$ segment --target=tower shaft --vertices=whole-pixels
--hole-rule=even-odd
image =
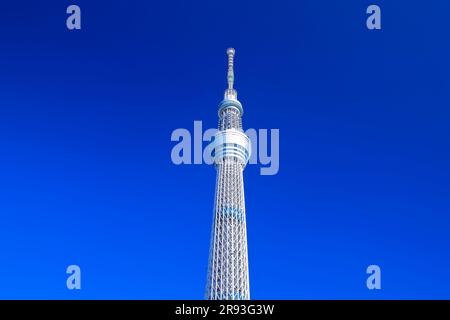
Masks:
[[[243,172],[250,156],[251,148],[249,138],[243,133],[242,124],[243,107],[237,99],[237,94],[233,87],[234,81],[233,59],[235,53],[234,49],[228,49],[228,87],[225,92],[225,97],[219,107],[219,130],[215,137],[215,152],[214,159],[217,173],[213,224],[212,228],[206,291],[205,295],[206,299],[219,300],[250,300],[246,221]]]

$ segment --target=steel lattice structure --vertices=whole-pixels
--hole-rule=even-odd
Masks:
[[[218,132],[215,137],[214,160],[217,173],[213,224],[211,238],[207,281],[205,298],[212,300],[245,300],[250,299],[247,245],[246,217],[245,208],[243,172],[251,153],[250,141],[243,131],[242,126],[243,107],[237,98],[237,91],[233,88],[234,80],[234,56],[235,50],[230,47],[227,51],[228,59],[228,87],[225,92],[224,99],[220,104],[218,113],[219,117]]]

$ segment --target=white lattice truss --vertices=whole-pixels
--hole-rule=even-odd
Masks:
[[[242,124],[242,117],[243,111],[242,106],[237,99],[237,93],[233,88],[234,76],[233,67],[234,49],[228,49],[228,88],[225,92],[225,97],[219,107],[219,131],[215,138],[215,164],[217,172],[214,213],[209,258],[208,272],[205,298],[213,300],[245,300],[250,299],[246,222],[244,192],[243,171],[250,155],[251,149],[249,138],[243,133]]]

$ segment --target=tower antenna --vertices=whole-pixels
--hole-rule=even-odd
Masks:
[[[235,49],[233,48],[229,48],[227,49],[228,61],[228,74],[227,72],[228,88],[229,90],[233,90],[234,78],[234,61]]]
[[[234,61],[235,49],[233,48],[229,48],[227,49],[228,61],[228,70],[227,75],[228,87],[226,91],[225,92],[225,99],[232,100],[237,100],[237,93],[236,91],[233,87],[234,83]]]

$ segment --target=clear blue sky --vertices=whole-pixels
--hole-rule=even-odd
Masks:
[[[217,108],[226,85],[226,47],[236,47],[236,87],[245,110],[244,128],[280,128],[280,172],[274,176],[259,176],[259,166],[248,166],[245,173],[251,295],[253,299],[400,298],[450,298],[450,116],[449,79],[450,33],[448,1],[327,1],[307,0],[285,1],[54,1],[2,2],[0,13],[0,298],[48,298],[203,299],[206,276],[215,181],[215,168],[206,165],[176,166],[171,163],[171,131],[177,128],[192,129],[194,120],[202,120],[206,128],[217,125]],[[382,8],[382,31],[370,31],[365,28],[366,7],[374,2]],[[82,9],[82,31],[68,31],[65,25],[66,7],[75,2]],[[82,269],[82,291],[66,290],[66,266],[77,263]],[[367,291],[365,269],[372,263],[382,268],[382,291]]]

